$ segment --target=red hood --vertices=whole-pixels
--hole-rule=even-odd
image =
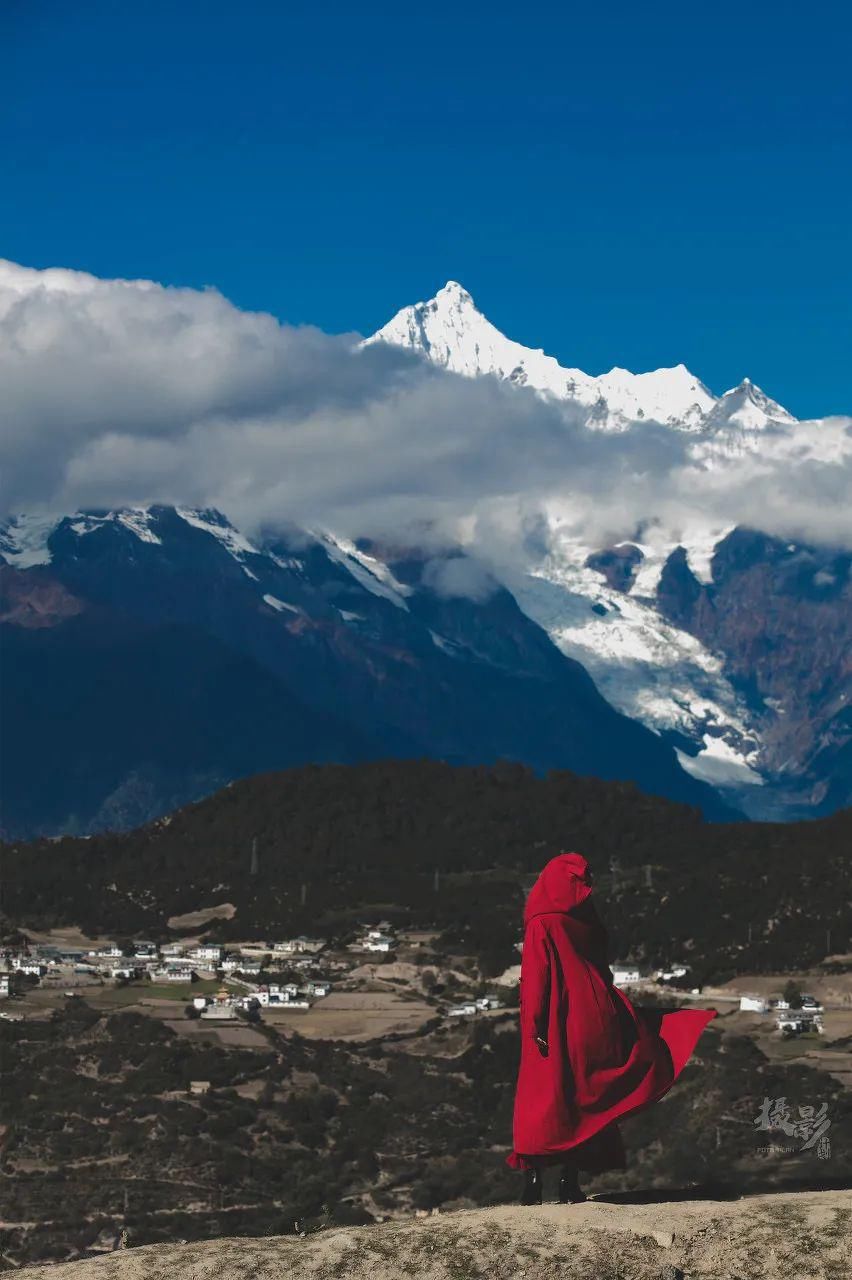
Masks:
[[[546,865],[532,889],[527,899],[524,916],[525,925],[535,916],[548,913],[567,913],[585,901],[592,892],[591,876],[586,858],[577,853],[562,853],[554,858]]]

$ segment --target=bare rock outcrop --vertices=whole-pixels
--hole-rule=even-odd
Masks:
[[[27,1280],[332,1280],[396,1280],[403,1277],[444,1280],[698,1280],[847,1280],[852,1252],[852,1195],[848,1190],[757,1195],[733,1201],[689,1200],[639,1204],[592,1201],[579,1206],[501,1206],[357,1228],[330,1228],[304,1237],[228,1238],[182,1244],[166,1244],[121,1250],[100,1258],[23,1270]]]

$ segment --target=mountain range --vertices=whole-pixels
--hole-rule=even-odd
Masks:
[[[536,533],[541,550],[526,546],[523,570],[508,577],[521,607],[544,627],[560,650],[584,664],[611,703],[675,743],[684,768],[718,787],[754,818],[792,818],[828,812],[852,800],[852,626],[850,556],[845,547],[796,541],[762,532],[752,512],[744,522],[708,520],[700,503],[670,515],[653,511],[625,536],[603,545],[573,520],[570,500],[544,511],[545,531]],[[801,422],[747,378],[718,397],[682,365],[639,375],[617,367],[595,378],[506,338],[479,312],[469,293],[452,280],[431,300],[404,308],[369,340],[398,345],[447,370],[468,377],[495,377],[576,409],[589,432],[625,433],[662,428],[682,444],[696,484],[724,485],[751,472],[758,478],[772,465],[790,473],[807,466],[829,468],[852,458],[852,419],[843,416]]]
[[[482,600],[447,595],[433,584],[459,558],[424,557],[415,550],[398,551],[388,562],[351,544],[295,530],[256,546],[216,512],[156,507],[61,519],[41,544],[23,537],[25,524],[15,526],[28,568],[3,567],[2,711],[6,734],[2,776],[4,824],[9,834],[126,828],[209,792],[238,776],[308,761],[431,756],[458,763],[521,759],[541,770],[557,767],[602,777],[631,779],[646,790],[690,801],[716,817],[731,816],[712,789],[683,772],[671,747],[650,731],[611,708],[580,665],[562,655],[505,588],[497,586]]]
[[[132,826],[253,772],[311,761],[430,756],[465,764],[516,758],[535,767],[634,781],[643,790],[696,804],[710,817],[791,818],[829,813],[852,799],[850,554],[841,547],[790,542],[749,522],[711,523],[701,515],[673,520],[649,510],[647,520],[607,541],[569,520],[557,496],[510,558],[484,555],[482,547],[440,547],[407,529],[397,537],[346,539],[328,529],[295,527],[284,511],[273,527],[241,530],[219,511],[169,504],[17,515],[0,528],[3,829],[10,835],[81,833]],[[641,375],[616,369],[595,378],[509,340],[487,321],[461,286],[451,282],[429,301],[405,308],[364,344],[402,347],[451,376],[494,379],[565,408],[591,433],[626,436],[645,429],[675,437],[697,471],[723,483],[729,469],[764,461],[830,463],[851,448],[849,419],[800,422],[748,380],[717,398],[682,365]]]

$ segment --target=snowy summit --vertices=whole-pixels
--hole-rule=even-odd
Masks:
[[[747,380],[718,398],[682,364],[639,374],[617,367],[596,377],[575,368],[565,368],[541,349],[530,349],[504,336],[478,309],[470,293],[455,281],[449,281],[431,300],[404,307],[366,343],[381,341],[414,351],[442,368],[469,377],[490,374],[557,399],[577,402],[589,410],[589,424],[600,429],[623,430],[634,421],[651,420],[690,432],[732,425],[748,431],[760,430],[770,422],[793,423],[792,416]]]

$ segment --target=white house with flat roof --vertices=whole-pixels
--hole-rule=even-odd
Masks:
[[[315,953],[321,951],[325,945],[325,939],[301,935],[297,937],[272,943],[272,955],[287,955],[307,953]]]
[[[394,941],[392,937],[383,934],[371,929],[361,942],[361,946],[363,950],[375,953],[388,953],[393,949]]]
[[[187,963],[173,963],[152,971],[151,976],[154,981],[181,983],[189,983],[193,981],[194,971],[191,965]]]
[[[756,1012],[761,1014],[769,1011],[769,1000],[759,995],[741,995],[739,1006],[740,1011]]]
[[[221,946],[217,944],[207,943],[199,943],[189,951],[188,955],[190,959],[200,962],[217,965],[222,958],[223,950]]]

